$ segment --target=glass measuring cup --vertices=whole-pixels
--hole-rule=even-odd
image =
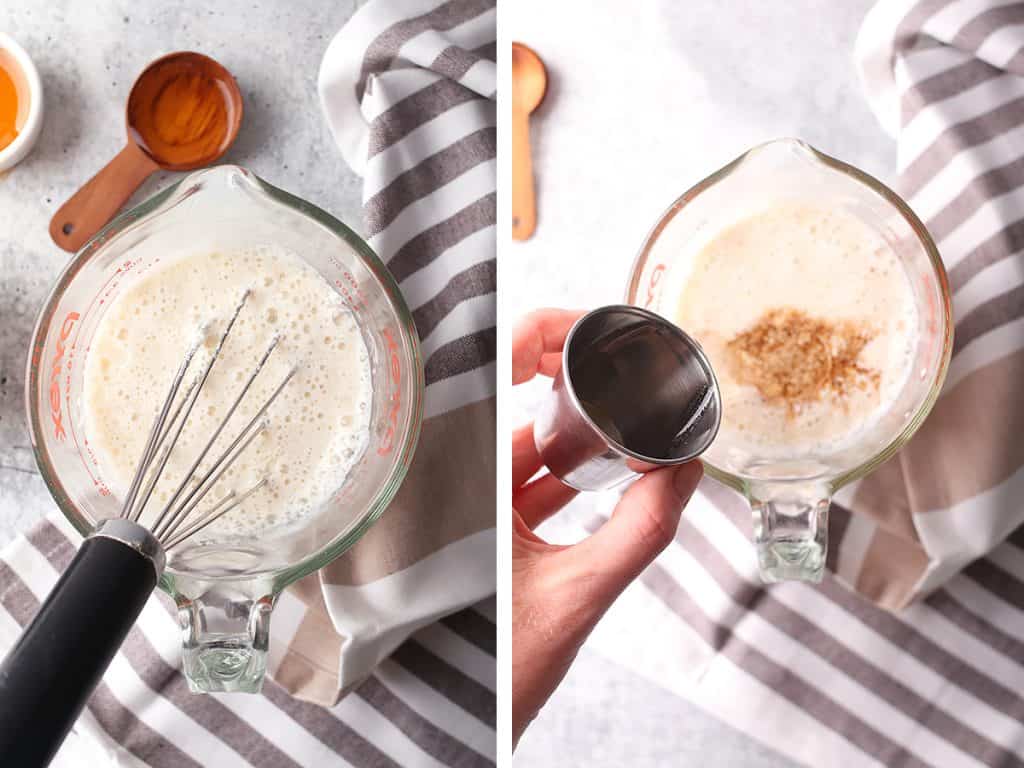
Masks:
[[[332,285],[355,316],[370,356],[372,395],[369,443],[332,499],[296,524],[266,529],[257,536],[192,541],[172,550],[159,585],[175,600],[184,632],[184,669],[193,691],[259,691],[265,670],[271,612],[277,595],[290,583],[320,568],[353,545],[380,516],[403,480],[413,455],[422,416],[423,368],[414,323],[393,279],[369,247],[343,224],[316,207],[267,184],[243,168],[220,166],[193,174],[113,221],[73,258],[46,301],[37,324],[30,353],[26,395],[31,437],[41,473],[62,512],[85,535],[98,521],[119,515],[121,503],[110,491],[83,432],[82,395],[86,353],[101,316],[117,293],[157,262],[186,253],[270,245],[282,247],[304,259]]]
[[[909,378],[882,417],[854,442],[830,453],[784,460],[759,456],[728,431],[728,407],[723,412],[723,430],[702,458],[709,475],[744,494],[753,510],[755,539],[761,576],[767,583],[791,578],[818,582],[823,574],[827,549],[828,508],[835,491],[867,474],[891,456],[913,435],[932,407],[940,391],[951,354],[953,330],[948,282],[937,248],[922,223],[902,199],[876,179],[797,140],[783,139],[757,146],[688,190],[662,215],[646,239],[633,266],[626,301],[672,317],[686,270],[707,242],[731,224],[779,203],[807,201],[843,209],[880,234],[896,253],[908,275],[919,317],[919,334]]]

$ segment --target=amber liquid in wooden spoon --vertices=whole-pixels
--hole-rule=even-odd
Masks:
[[[181,52],[168,55],[150,64],[133,85],[126,109],[128,143],[118,155],[58,210],[51,221],[50,234],[56,244],[68,251],[76,251],[108,222],[139,185],[155,170],[187,171],[209,165],[226,151],[236,136],[242,117],[241,95],[231,74],[214,60],[195,52]]]
[[[228,86],[215,70],[200,63],[172,59],[157,68],[152,77],[143,78],[133,90],[128,103],[128,125],[132,136],[142,149],[164,166],[194,165],[216,157],[224,150],[233,118],[231,101],[227,91]]]

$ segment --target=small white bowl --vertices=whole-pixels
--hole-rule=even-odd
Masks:
[[[0,32],[0,61],[6,64],[3,68],[8,69],[12,60],[18,71],[11,73],[21,98],[23,90],[27,90],[28,98],[28,112],[15,139],[0,151],[0,172],[10,169],[23,159],[30,152],[37,140],[41,131],[44,107],[44,100],[42,83],[35,64],[24,49],[8,35]]]

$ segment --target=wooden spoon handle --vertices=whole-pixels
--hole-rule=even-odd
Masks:
[[[529,112],[513,109],[512,116],[512,230],[513,238],[517,240],[526,240],[534,233],[536,223],[535,191],[532,166],[529,131]]]
[[[54,242],[65,251],[76,252],[94,235],[111,220],[125,202],[144,180],[159,167],[136,143],[129,141],[123,150],[61,206],[50,221],[50,235]]]

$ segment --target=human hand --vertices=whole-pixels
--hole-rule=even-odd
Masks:
[[[702,477],[702,466],[696,461],[647,473],[628,488],[607,523],[585,540],[570,546],[551,545],[534,534],[533,529],[568,503],[576,493],[549,473],[529,482],[542,465],[533,441],[532,424],[514,431],[512,446],[512,708],[514,745],[564,677],[583,642],[611,603],[673,539],[682,510]],[[561,352],[567,332],[583,312],[551,309],[530,313],[513,332],[512,353],[513,385],[523,383],[538,375],[555,376],[561,365]]]

